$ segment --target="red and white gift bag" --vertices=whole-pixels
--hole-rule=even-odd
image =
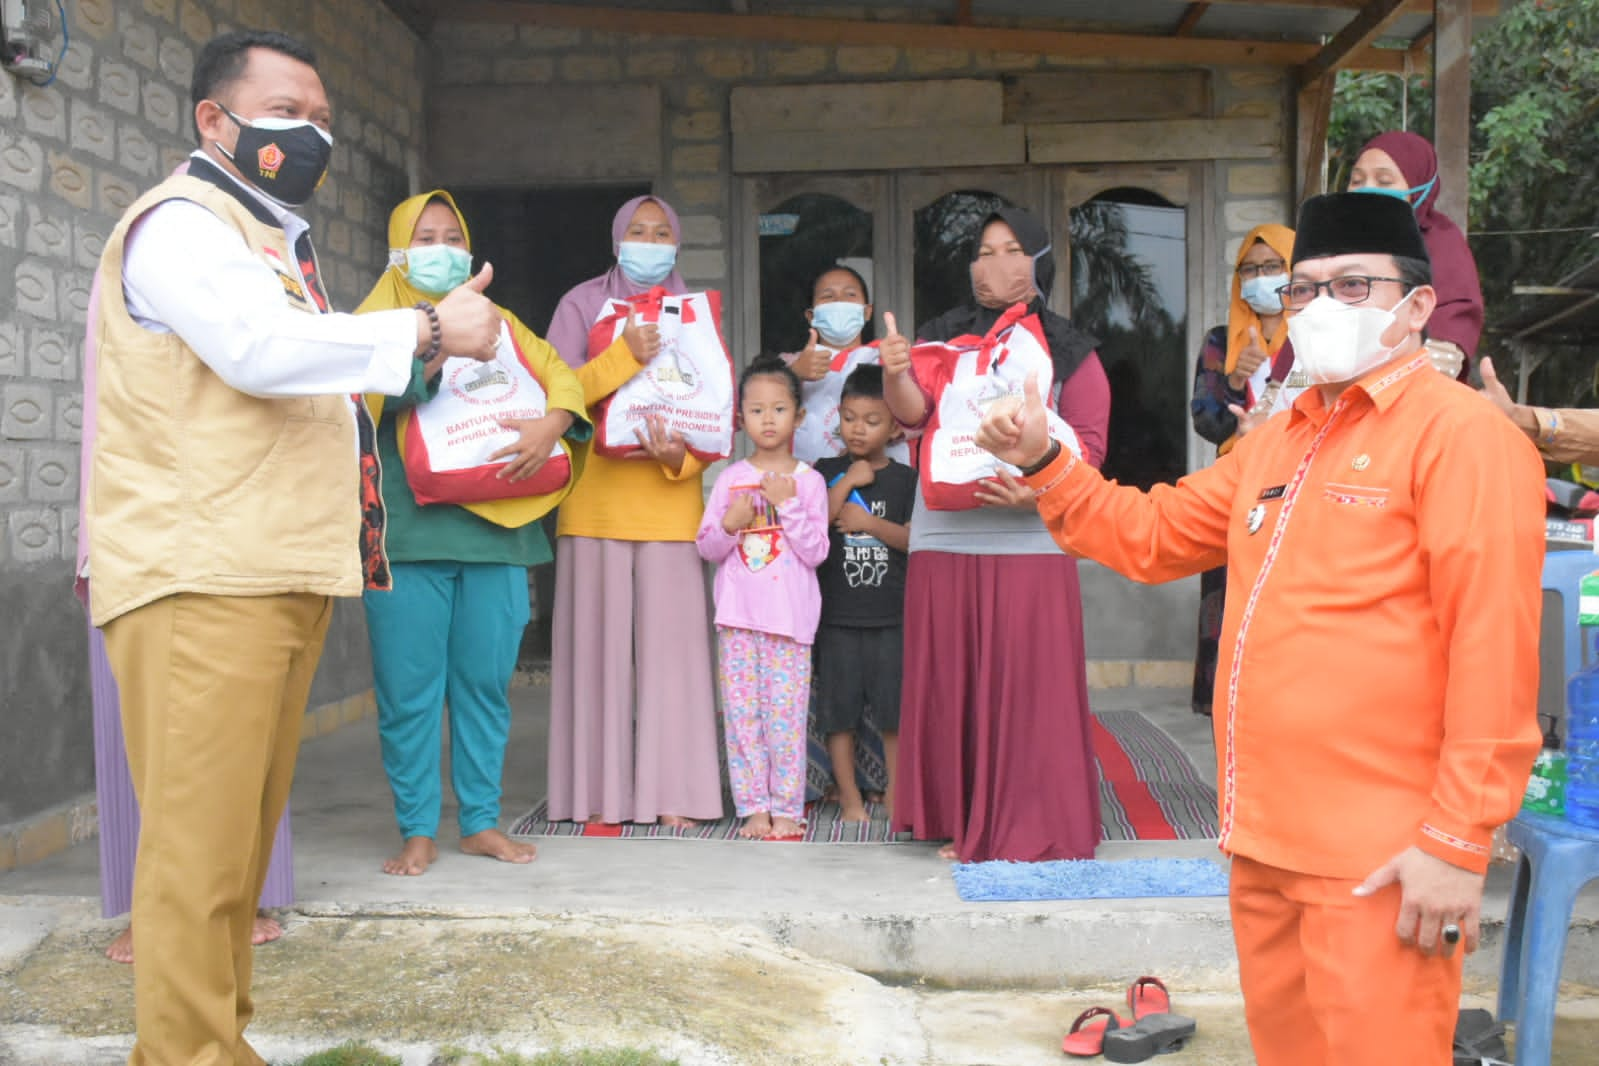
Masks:
[[[1076,434],[1053,409],[1053,363],[1038,316],[1026,312],[1026,305],[1018,303],[1005,312],[985,336],[958,336],[946,342],[921,342],[912,347],[911,356],[919,380],[939,399],[920,441],[919,477],[927,507],[938,510],[967,510],[981,506],[975,496],[980,481],[994,478],[1002,470],[1019,476],[1019,469],[996,458],[976,445],[976,433],[986,412],[995,401],[1010,397],[1021,398],[1025,378],[1033,375],[1045,400],[1050,434],[1078,456],[1082,453]]]
[[[549,458],[531,479],[512,481],[496,476],[513,457],[490,460],[489,456],[519,439],[516,431],[501,427],[500,420],[541,418],[547,411],[547,393],[503,321],[496,356],[492,363],[454,356],[444,362],[437,396],[415,408],[403,429],[403,455],[407,480],[419,504],[447,503],[462,504],[559,492],[571,479],[572,469],[565,439],[558,441]]]
[[[625,300],[607,300],[589,334],[589,355],[591,359],[610,347],[625,329],[630,312],[642,323],[658,325],[662,347],[653,359],[596,408],[595,451],[615,459],[642,451],[638,434],[648,432],[646,418],[651,415],[664,415],[667,430],[681,435],[688,451],[707,463],[730,457],[733,447],[735,388],[732,364],[720,331],[721,296],[716,290],[671,295],[659,287]]]

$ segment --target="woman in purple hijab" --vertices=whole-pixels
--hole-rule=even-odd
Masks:
[[[550,820],[653,823],[676,828],[722,815],[706,588],[695,539],[703,510],[702,462],[686,451],[683,440],[658,423],[640,435],[641,453],[624,460],[588,453],[581,478],[558,512],[548,779]],[[591,409],[647,363],[620,340],[589,358],[588,333],[609,299],[632,296],[660,286],[673,295],[687,290],[674,265],[682,232],[675,212],[658,197],[640,197],[623,204],[612,223],[612,246],[618,262],[608,272],[574,287],[559,303],[546,336],[576,371]]]

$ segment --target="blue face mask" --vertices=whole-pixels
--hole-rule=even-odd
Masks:
[[[1286,274],[1260,275],[1240,282],[1240,294],[1247,304],[1258,314],[1266,315],[1283,313],[1284,308],[1276,290],[1289,281]]]
[[[865,305],[844,301],[835,301],[818,305],[812,309],[812,324],[822,341],[830,346],[838,347],[851,341],[860,335],[865,323]]]
[[[423,292],[437,294],[450,292],[467,281],[471,273],[472,256],[465,250],[444,243],[412,247],[405,250],[406,275],[411,284]]]
[[[655,285],[666,279],[675,267],[677,245],[645,242],[623,241],[619,246],[617,261],[626,277],[637,285]]]
[[[1404,188],[1388,186],[1367,185],[1349,191],[1384,195],[1403,200],[1412,204],[1413,208],[1424,202],[1436,184],[1437,178],[1431,180],[1423,185],[1411,188]]]

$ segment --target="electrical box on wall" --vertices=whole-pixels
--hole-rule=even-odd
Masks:
[[[59,59],[50,57],[48,45],[56,36],[58,14],[62,12],[61,5],[53,0],[0,0],[0,66],[10,73],[41,83],[52,79]],[[60,28],[63,36],[62,55],[65,50],[64,17]]]

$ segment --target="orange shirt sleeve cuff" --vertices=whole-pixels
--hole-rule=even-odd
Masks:
[[[1489,863],[1492,830],[1477,826],[1466,826],[1453,822],[1436,809],[1418,829],[1414,845],[1424,852],[1455,866],[1479,873],[1485,872]]]
[[[1056,458],[1035,474],[1025,476],[1023,480],[1039,496],[1043,496],[1063,483],[1080,460],[1070,450],[1062,445]]]

